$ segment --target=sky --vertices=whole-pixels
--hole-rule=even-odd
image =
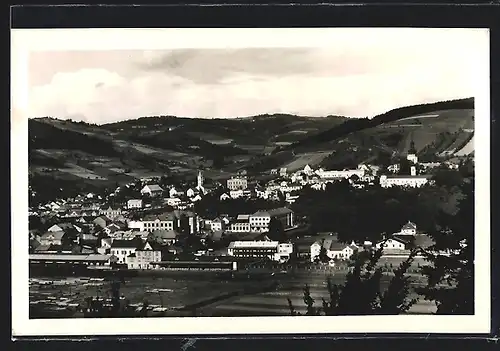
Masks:
[[[173,115],[181,117],[216,118],[242,117],[260,114],[285,113],[317,117],[332,115],[341,115],[349,117],[370,117],[401,106],[476,96],[477,67],[486,63],[481,61],[485,41],[480,38],[485,32],[442,30],[387,31],[378,32],[368,28],[364,33],[343,31],[322,46],[285,48],[281,47],[211,49],[199,48],[160,50],[123,50],[43,51],[31,52],[29,57],[28,92],[30,117],[50,116],[63,119],[70,118],[99,124],[146,116]]]

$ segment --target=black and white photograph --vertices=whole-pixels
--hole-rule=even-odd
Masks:
[[[392,28],[320,28],[314,29],[180,29],[12,30],[12,265],[13,333],[21,335],[106,334],[266,333],[309,332],[452,332],[488,330],[490,314],[489,101],[489,32],[482,29]]]

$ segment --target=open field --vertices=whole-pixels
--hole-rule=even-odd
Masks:
[[[107,178],[100,176],[97,174],[85,168],[78,166],[79,165],[68,164],[69,167],[60,169],[60,171],[69,173],[78,177],[86,179],[103,180],[107,180]]]
[[[298,170],[304,168],[308,163],[312,167],[320,164],[323,159],[328,156],[331,152],[320,151],[316,152],[306,153],[296,156],[294,160],[282,166],[285,167],[289,170],[292,171]]]

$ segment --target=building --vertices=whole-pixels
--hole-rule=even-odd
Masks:
[[[413,175],[415,176],[407,175],[390,175],[392,176],[385,175],[380,176],[380,187],[386,188],[394,186],[405,187],[410,187],[414,188],[417,187],[421,187],[429,183],[429,176],[423,175]]]
[[[138,247],[137,241],[133,240],[122,240],[116,239],[111,242],[110,254],[117,258],[117,263],[122,264],[126,264],[126,259],[130,254],[135,253]]]
[[[142,195],[157,196],[161,195],[163,193],[163,189],[158,185],[156,184],[152,184],[150,185],[146,185],[141,189],[141,193]]]
[[[364,165],[360,165],[357,169],[333,170],[326,171],[322,169],[320,169],[315,172],[318,177],[322,179],[347,179],[353,177],[351,176],[356,176],[360,178],[364,177],[367,171],[367,167]]]
[[[204,186],[204,182],[205,178],[204,179],[203,173],[200,169],[197,176],[197,183],[196,190],[204,194],[205,192]]]
[[[175,244],[176,241],[180,234],[177,231],[173,230],[168,230],[160,229],[152,232],[148,234],[147,241],[152,242],[163,245],[171,245]]]
[[[127,201],[127,208],[130,209],[138,209],[142,208],[143,204],[143,203],[142,199],[131,199]]]
[[[58,224],[55,224],[51,226],[51,227],[47,229],[48,232],[52,232],[67,231],[75,230],[76,228],[77,227],[72,224],[68,223],[62,223]]]
[[[380,249],[382,246],[384,249],[393,250],[406,250],[407,244],[409,244],[405,241],[401,239],[395,237],[393,238],[385,239],[380,241],[375,245],[376,249]]]
[[[233,177],[227,180],[227,188],[230,190],[246,190],[248,187],[248,182],[246,177]]]
[[[216,232],[223,231],[225,228],[225,223],[222,219],[218,218],[216,218],[210,222],[210,229],[212,232]]]
[[[249,216],[249,220],[251,231],[258,231],[262,232],[264,231],[268,231],[270,222],[272,218],[279,220],[283,224],[283,228],[286,229],[290,228],[294,226],[294,215],[293,211],[287,208],[278,208],[265,211],[259,211]]]
[[[133,228],[138,229],[142,231],[154,232],[156,230],[165,230],[170,231],[178,228],[177,225],[177,218],[173,212],[156,215],[147,215],[140,221],[133,222],[129,222],[129,228]]]
[[[113,219],[119,217],[122,213],[122,212],[121,208],[117,207],[107,206],[109,207],[100,209],[99,213],[111,219]]]
[[[153,242],[146,242],[143,246],[137,249],[126,257],[126,262],[128,269],[153,269],[155,262],[161,262],[162,258],[162,251],[161,246]]]
[[[283,261],[288,259],[293,251],[293,244],[281,244],[277,241],[234,241],[229,244],[228,249],[228,255],[231,256],[241,258],[256,258]]]
[[[38,240],[41,246],[59,245],[63,245],[66,235],[67,237],[66,232],[65,232],[61,230],[57,231],[49,231],[40,236]]]
[[[158,230],[179,230],[182,226],[182,221],[186,220],[187,225],[191,234],[199,232],[200,226],[197,215],[189,211],[182,211],[174,210],[176,211],[164,213],[157,215],[146,215],[142,220],[136,221],[128,221],[128,228],[151,232]]]
[[[408,235],[415,236],[416,234],[417,229],[416,224],[410,221],[408,221],[402,228],[399,234],[402,235]]]
[[[231,222],[229,226],[229,231],[232,232],[238,233],[239,232],[250,232],[251,230],[250,219],[250,215],[238,215],[238,216],[235,221]]]
[[[410,153],[407,156],[407,160],[412,163],[414,164],[418,164],[418,158],[416,154]]]
[[[360,249],[354,242],[347,244],[339,242],[336,236],[330,235],[332,236],[327,237],[320,241],[317,241],[312,244],[310,248],[311,252],[310,256],[311,262],[315,262],[319,257],[322,247],[326,250],[326,254],[330,260],[346,260],[350,259],[352,255]]]

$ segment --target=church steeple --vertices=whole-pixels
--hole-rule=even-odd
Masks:
[[[202,189],[203,188],[204,178],[202,170],[199,170],[197,178],[197,187],[198,189]]]

